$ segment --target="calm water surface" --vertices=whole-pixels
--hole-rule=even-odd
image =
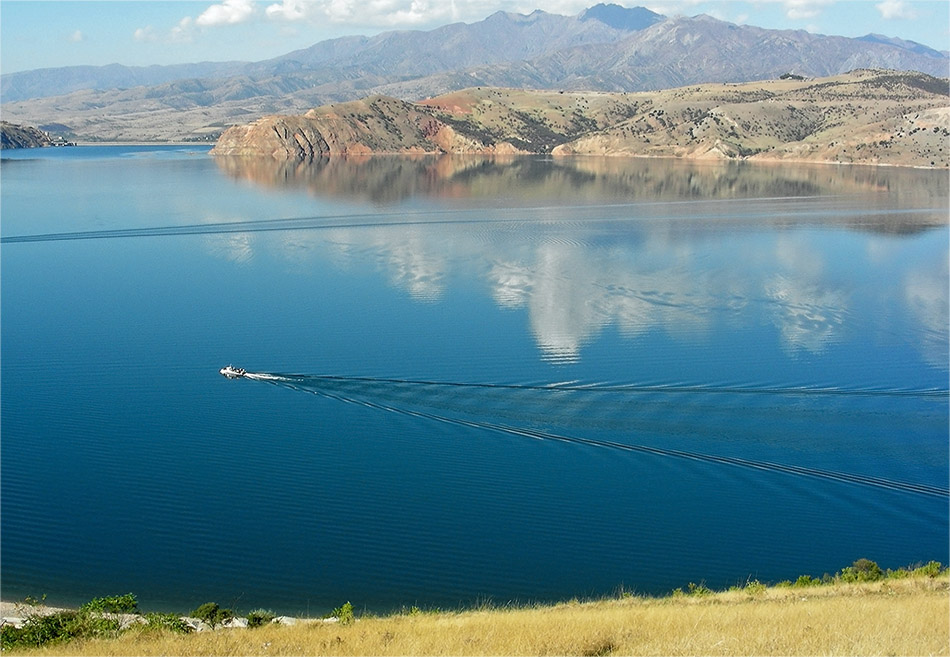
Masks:
[[[2,597],[33,595],[68,604],[132,590],[147,609],[186,610],[210,600],[238,608],[319,615],[350,599],[359,610],[563,599],[628,589],[657,595],[696,581],[714,587],[834,572],[863,556],[891,568],[948,556],[948,181],[945,173],[868,168],[699,164],[660,160],[388,158],[297,166],[213,159],[197,148],[87,148],[2,153]],[[217,370],[230,362],[256,375],[229,382]]]

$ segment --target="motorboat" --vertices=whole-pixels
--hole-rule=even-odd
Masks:
[[[235,379],[244,377],[247,373],[245,369],[241,368],[236,368],[231,365],[225,367],[220,369],[219,373],[223,376],[230,379]]]

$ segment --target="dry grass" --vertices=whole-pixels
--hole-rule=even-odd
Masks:
[[[950,655],[950,580],[945,573],[936,579],[923,578],[809,588],[771,588],[756,594],[736,591],[699,597],[685,596],[658,599],[632,598],[531,608],[474,610],[455,613],[403,615],[361,619],[347,626],[304,622],[293,627],[271,626],[250,630],[221,630],[188,635],[130,633],[114,640],[69,643],[30,653],[65,655],[605,655],[883,655]]]

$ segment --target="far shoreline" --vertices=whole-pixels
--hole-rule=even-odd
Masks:
[[[562,154],[542,153],[490,154],[455,152],[373,152],[369,153],[329,155],[326,159],[363,159],[376,157],[393,158],[403,157],[414,158],[464,157],[481,158],[550,158],[567,160],[576,159],[617,159],[674,160],[701,164],[740,163],[758,164],[770,166],[798,165],[882,167],[926,171],[942,171],[950,169],[950,165],[943,167],[875,161],[843,161],[772,157],[742,157],[738,158],[686,156],[670,154],[612,153],[599,154],[581,153]],[[212,157],[246,159],[251,160],[261,158],[268,160],[291,162],[293,160],[276,158],[261,154],[236,155],[210,153],[216,144],[187,141],[154,141],[137,140],[133,141],[77,141],[66,145],[0,149],[0,153],[7,151],[24,151],[96,147],[184,147],[207,148]],[[312,164],[315,160],[295,160],[297,164]]]

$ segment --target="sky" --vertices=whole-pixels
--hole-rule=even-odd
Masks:
[[[0,0],[0,73],[64,66],[120,64],[134,66],[212,61],[261,61],[340,36],[360,34],[369,36],[394,29],[430,29],[453,22],[476,22],[499,10],[527,14],[538,8],[553,14],[574,15],[602,0],[209,0],[199,1],[109,0]],[[950,1],[936,0],[612,0],[627,7],[643,6],[667,16],[707,14],[729,22],[775,29],[803,29],[814,33],[854,37],[874,33],[916,41],[939,50],[950,50]]]

